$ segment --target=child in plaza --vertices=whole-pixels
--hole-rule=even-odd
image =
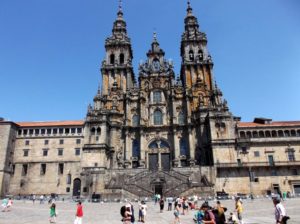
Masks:
[[[55,203],[52,203],[50,207],[50,215],[49,222],[52,223],[56,223],[56,207]]]
[[[81,201],[79,201],[77,205],[76,216],[74,223],[75,224],[82,224],[83,210],[81,203]]]
[[[2,212],[5,212],[7,208],[8,203],[8,199],[6,198],[5,197],[2,201],[1,205],[2,207]]]
[[[13,203],[12,198],[9,198],[7,205],[7,211],[10,211],[12,207]]]

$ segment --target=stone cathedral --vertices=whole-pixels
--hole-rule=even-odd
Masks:
[[[221,190],[229,193],[262,194],[279,191],[289,191],[294,194],[300,193],[299,167],[300,163],[300,122],[294,121],[278,122],[265,118],[255,118],[253,122],[241,122],[239,118],[232,115],[214,79],[212,58],[208,51],[206,34],[201,31],[197,19],[193,13],[190,3],[188,3],[183,32],[180,45],[181,65],[180,77],[175,76],[172,62],[164,58],[165,52],[160,46],[155,33],[145,61],[139,65],[138,75],[134,74],[132,62],[133,53],[121,7],[113,24],[112,34],[105,41],[106,53],[101,65],[102,84],[93,100],[93,105],[89,105],[85,119],[80,121],[36,122],[13,122],[2,119],[0,123],[0,189],[2,195],[55,194],[66,196],[89,197],[94,193],[100,194],[102,198],[110,198],[151,196],[157,192],[165,196],[192,195],[212,195]]]

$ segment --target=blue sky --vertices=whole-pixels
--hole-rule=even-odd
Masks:
[[[99,69],[104,56],[104,40],[111,34],[112,24],[115,19],[118,6],[118,0],[8,0],[1,0],[0,6],[0,116],[15,121],[43,121],[84,119],[87,105],[91,103],[101,79]],[[214,60],[214,74],[218,84],[228,102],[230,109],[235,116],[241,116],[243,121],[251,121],[255,117],[267,117],[276,120],[300,120],[299,88],[300,78],[300,0],[192,0],[193,13],[197,16],[201,30],[208,35],[208,48]],[[156,30],[160,44],[166,53],[166,58],[174,61],[176,75],[180,70],[180,38],[184,28],[183,20],[186,14],[186,0],[124,0],[123,9],[129,35],[132,41],[135,71],[137,76],[137,66],[140,60],[144,60],[151,43],[154,29]]]

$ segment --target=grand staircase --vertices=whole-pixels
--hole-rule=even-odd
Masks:
[[[167,171],[159,170],[157,171],[143,170],[139,172],[131,175],[127,174],[129,173],[116,174],[115,178],[110,181],[106,186],[106,189],[119,189],[124,190],[133,194],[139,197],[151,197],[155,194],[157,186],[161,187],[161,192],[164,197],[173,196],[179,196],[193,188],[209,188],[212,186],[205,176],[199,176],[198,181],[195,181],[195,176],[193,179],[192,176],[193,172],[191,171],[180,172],[173,170]]]

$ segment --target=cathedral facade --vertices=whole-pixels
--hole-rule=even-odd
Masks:
[[[0,159],[0,190],[2,195],[52,194],[89,197],[95,192],[105,197],[122,197],[150,196],[156,193],[173,196],[197,194],[206,195],[213,195],[218,191],[224,191],[229,193],[264,194],[276,191],[289,191],[293,193],[300,193],[299,169],[300,165],[300,122],[273,122],[269,119],[258,118],[251,122],[241,122],[239,118],[232,115],[214,79],[212,58],[208,52],[206,34],[200,31],[197,19],[189,3],[181,41],[180,53],[182,59],[180,77],[175,77],[172,62],[164,58],[165,52],[161,48],[155,34],[147,55],[146,62],[140,64],[136,81],[132,63],[133,53],[130,39],[127,34],[126,25],[121,7],[113,26],[112,34],[105,41],[106,54],[101,66],[102,85],[93,99],[94,103],[88,107],[86,118],[81,121],[43,122],[16,122],[1,120],[0,125],[1,146]]]

